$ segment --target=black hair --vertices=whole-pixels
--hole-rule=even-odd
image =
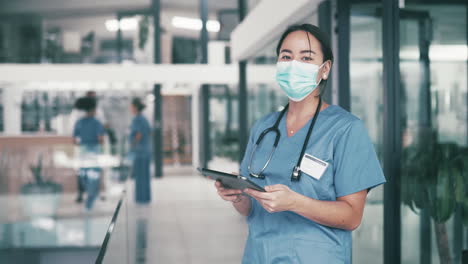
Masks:
[[[86,92],[86,96],[88,97],[92,97],[96,98],[97,96],[96,97],[96,92],[94,90],[90,90]]]
[[[136,108],[138,112],[141,112],[146,106],[140,99],[135,97],[135,98],[132,99],[132,105]]]
[[[309,24],[296,24],[288,27],[282,35],[278,43],[276,51],[278,57],[280,53],[281,46],[285,38],[291,33],[298,31],[303,31],[309,33],[317,39],[320,43],[321,49],[323,56],[323,62],[329,60],[333,63],[334,58],[330,41],[328,35],[315,25]],[[320,83],[320,94],[324,94],[323,93],[326,87],[327,81],[322,79]],[[310,40],[308,34],[307,35],[310,47]]]
[[[85,96],[85,97],[79,97],[75,103],[74,107],[80,110],[82,110],[88,112],[92,111],[96,109],[97,103],[95,98]]]

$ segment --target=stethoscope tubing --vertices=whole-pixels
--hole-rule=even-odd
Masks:
[[[279,129],[279,124],[290,104],[287,104],[281,112],[273,126],[264,130],[256,141],[254,146],[251,152],[249,162],[248,169],[250,176],[257,178],[263,179],[266,177],[262,174],[269,164],[278,145],[279,141],[281,137],[281,133]],[[272,150],[269,155],[268,159],[262,169],[257,173],[252,172],[252,163],[254,156],[256,150],[262,141],[266,134],[271,132],[275,133],[275,139]],[[293,181],[298,181],[301,175],[300,166],[313,130],[321,108],[322,102],[321,96],[319,99],[319,103],[310,126],[309,127],[304,143],[302,147],[300,155],[292,174],[291,179]]]

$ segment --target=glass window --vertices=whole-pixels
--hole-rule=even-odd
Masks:
[[[366,125],[370,137],[382,162],[383,126],[383,86],[382,73],[383,69],[382,60],[382,18],[376,15],[376,11],[380,4],[354,4],[351,9],[350,26],[350,78],[351,112],[362,120]],[[379,186],[370,192],[368,196],[361,226],[353,232],[353,263],[383,263],[383,186]]]
[[[461,252],[463,248],[463,234],[466,229],[462,223],[462,211],[468,211],[468,197],[461,194],[466,193],[466,180],[456,163],[458,159],[467,161],[468,157],[463,152],[467,145],[467,42],[466,29],[467,23],[466,6],[445,4],[431,5],[412,4],[409,0],[407,4],[400,12],[400,51],[401,97],[400,101],[402,130],[402,176],[401,181],[402,209],[402,263],[461,263]]]

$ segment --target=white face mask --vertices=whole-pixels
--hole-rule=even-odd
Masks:
[[[314,91],[320,83],[321,79],[317,82],[317,77],[319,70],[325,63],[319,66],[315,64],[301,62],[294,60],[291,61],[277,62],[277,68],[276,79],[279,85],[289,98],[291,100],[296,102],[301,101]]]

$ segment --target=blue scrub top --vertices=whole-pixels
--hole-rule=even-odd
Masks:
[[[322,177],[318,180],[303,172],[299,182],[291,182],[291,174],[298,160],[311,120],[294,135],[288,138],[286,128],[286,114],[282,119],[279,125],[281,136],[279,143],[270,163],[264,171],[265,179],[259,179],[249,176],[248,167],[251,152],[255,142],[264,130],[273,126],[280,112],[270,114],[257,121],[252,128],[247,148],[240,169],[240,173],[261,186],[280,184],[284,184],[294,191],[311,198],[326,201],[334,201],[339,197],[344,196],[375,187],[385,182],[384,176],[373,146],[363,122],[353,115],[338,106],[330,105],[319,114],[305,153],[316,157],[329,164]],[[243,263],[315,263],[320,264],[351,263],[352,240],[351,231],[324,226],[290,211],[272,213],[268,212],[252,197],[252,209],[247,219],[249,226],[249,234],[244,252]],[[274,132],[266,135],[257,149],[251,167],[254,172],[258,172],[263,166],[268,158],[274,142]]]
[[[129,138],[131,145],[131,152],[136,156],[149,156],[151,153],[151,144],[150,140],[151,128],[149,123],[145,117],[141,114],[137,114],[133,119],[131,124],[130,131],[130,138]],[[136,133],[141,133],[141,139],[137,143],[133,143]]]
[[[95,146],[99,144],[99,136],[104,135],[105,131],[103,125],[94,117],[83,117],[77,121],[74,127],[73,135],[75,138],[79,138],[80,145],[87,146]]]

